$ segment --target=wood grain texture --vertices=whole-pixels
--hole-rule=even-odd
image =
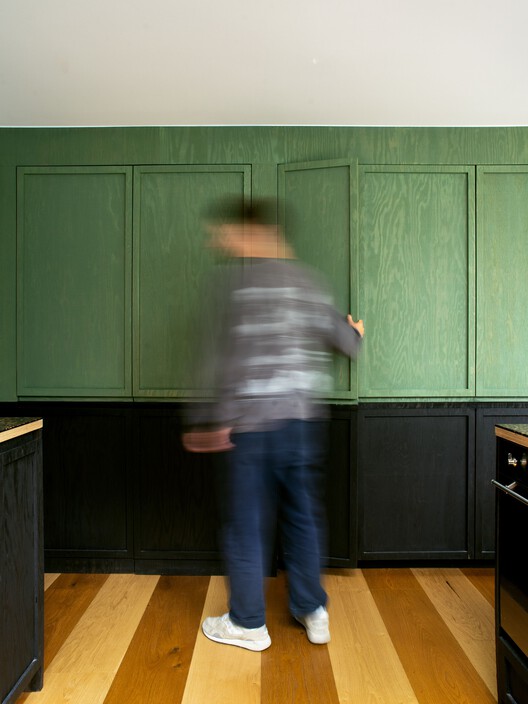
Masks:
[[[35,701],[53,704],[65,704],[73,701],[77,704],[89,704],[102,703],[131,640],[158,580],[159,576],[111,575],[100,589],[73,629],[60,650],[46,669],[46,684],[42,692],[28,695],[27,701],[31,704]]]
[[[422,568],[413,570],[413,573],[440,615],[493,695],[497,697],[495,647],[495,616],[493,608],[477,588],[457,569],[442,569]],[[457,598],[453,600],[453,592]]]
[[[347,704],[490,704],[496,700],[476,670],[492,657],[493,647],[485,637],[480,642],[482,650],[478,658],[468,655],[467,638],[476,642],[489,624],[490,604],[474,583],[480,583],[484,592],[493,586],[493,570],[417,570],[418,577],[409,569],[326,570],[324,578],[328,594],[332,641],[324,647],[309,644],[303,628],[289,616],[284,575],[268,579],[267,622],[273,645],[261,654],[209,641],[201,632],[201,619],[227,611],[228,594],[225,580],[220,577],[146,577],[127,575],[62,575],[46,590],[53,609],[47,609],[49,649],[60,648],[45,670],[44,691],[27,695],[20,701],[51,704],[157,704],[163,702],[190,704],[276,703]],[[418,580],[426,584],[433,598],[429,598]]]
[[[58,577],[45,593],[45,628],[44,641],[45,645],[44,654],[45,668],[49,665],[62,647],[91,603],[107,580],[109,575],[93,574],[79,574],[75,575],[63,574]]]
[[[46,590],[61,576],[60,573],[46,573],[44,576],[44,590]]]
[[[261,704],[261,653],[246,650],[213,642],[200,633],[196,641],[193,657],[182,702],[184,704],[202,704],[206,702],[213,704],[232,704],[237,701],[246,704]],[[228,599],[225,578],[212,576],[202,615],[202,620],[207,617],[220,615],[228,611]]]
[[[329,609],[332,638],[328,648],[340,702],[363,704],[417,704],[417,700],[364,577],[360,570],[336,570],[327,576],[326,583],[329,596]]]
[[[472,464],[473,430],[471,414],[467,412],[413,409],[400,411],[396,414],[391,410],[359,411],[360,456],[359,493],[358,507],[359,517],[360,557],[367,559],[390,559],[395,556],[416,559],[432,557],[468,557],[468,526],[472,521],[467,512],[472,510],[469,493],[472,489],[467,480],[467,473]]]
[[[193,653],[195,641],[199,630],[204,601],[209,583],[209,577],[166,577],[160,578],[105,700],[105,704],[161,704],[181,702]]]
[[[286,576],[282,572],[278,578],[268,579],[267,602],[267,625],[272,641],[271,647],[262,653],[261,696],[261,704],[282,704],[286,702],[295,702],[295,704],[338,704],[339,700],[331,664],[327,645],[314,645],[308,641],[305,629],[289,614]]]
[[[524,347],[524,333],[519,333],[525,318],[521,297],[508,299],[523,287],[527,248],[520,249],[526,197],[512,170],[528,163],[528,127],[495,128],[293,127],[181,127],[58,129],[0,129],[0,302],[1,318],[6,324],[6,333],[0,337],[0,398],[9,402],[17,399],[16,266],[17,166],[31,164],[47,170],[67,164],[85,165],[101,170],[100,164],[114,165],[113,169],[140,168],[145,164],[199,165],[203,164],[250,165],[255,173],[251,184],[253,197],[277,194],[277,165],[319,160],[356,159],[363,165],[412,165],[425,171],[435,164],[454,170],[461,164],[475,165],[488,171],[509,165],[513,193],[496,197],[494,175],[479,184],[479,192],[490,205],[479,216],[480,264],[478,301],[479,387],[496,397],[502,387],[504,397],[527,396],[524,366],[514,363]],[[433,399],[444,390],[440,384],[459,380],[466,358],[462,340],[455,342],[462,322],[457,308],[455,325],[448,324],[445,346],[435,338],[430,351],[424,344],[432,324],[424,319],[431,311],[431,301],[421,310],[422,289],[413,303],[414,269],[407,268],[401,274],[412,274],[411,288],[406,292],[407,280],[392,280],[395,300],[405,299],[420,326],[417,336],[412,333],[408,356],[401,347],[392,353],[393,373],[399,383],[426,381],[426,395]],[[450,276],[441,290],[436,320],[443,322],[453,314],[453,298],[459,299],[463,284],[457,273],[447,272]],[[377,332],[376,351],[383,352],[383,325],[378,312],[364,308],[368,337]],[[450,224],[461,203],[458,197],[451,203],[447,188],[438,210],[438,222]],[[84,366],[85,381],[95,384],[102,371],[110,372],[114,358],[109,354],[102,365]],[[499,258],[486,246],[485,221],[500,228],[496,237]],[[410,255],[404,223],[396,217],[389,225],[398,240],[403,232],[402,251]],[[66,353],[60,351],[56,362],[49,353],[47,372],[56,372]],[[489,283],[506,268],[504,297],[499,287]],[[435,204],[425,188],[424,207],[435,217]],[[34,340],[40,335],[48,346],[55,344],[43,338],[48,325],[30,332]],[[450,256],[451,241],[447,241],[438,276],[445,273],[445,251]],[[429,223],[426,211],[416,213],[416,222]],[[88,223],[97,209],[82,206]],[[81,356],[88,354],[77,338],[74,345]],[[439,364],[430,378],[425,376],[429,364]],[[405,317],[405,313],[398,313],[390,334]],[[507,334],[506,363],[504,361],[505,346],[495,344]],[[38,359],[33,357],[34,370],[45,376],[46,369],[37,367]],[[99,360],[102,355],[88,338],[90,349]],[[502,329],[507,298],[508,314],[506,332]],[[413,374],[417,350],[424,355]],[[510,271],[504,264],[509,259],[519,264]],[[454,255],[456,267],[461,263],[459,246]],[[167,332],[162,329],[159,343],[165,346]],[[73,371],[83,370],[72,357]],[[42,307],[52,310],[51,302],[42,301]],[[366,283],[369,290],[377,285],[375,280]],[[368,221],[365,230],[367,237],[372,233]],[[96,394],[96,385],[84,393]],[[155,320],[163,320],[166,314],[158,313]],[[381,374],[374,382],[389,380]],[[55,292],[60,287],[50,276]],[[469,304],[474,305],[476,296],[469,296]],[[405,258],[411,264],[421,257]],[[397,398],[404,388],[398,387],[395,392]],[[39,277],[47,275],[37,266]],[[452,290],[453,277],[459,286]],[[461,358],[451,355],[462,350]],[[370,380],[362,374],[362,384]],[[332,248],[331,232],[327,244]],[[366,354],[360,364],[368,363]],[[148,372],[156,373],[149,363]],[[514,231],[515,244],[509,237]],[[439,388],[428,388],[436,382]]]
[[[212,300],[212,293],[209,288],[213,256],[206,246],[207,238],[204,226],[204,216],[212,202],[227,195],[240,197],[241,201],[250,195],[250,166],[210,166],[139,167],[135,171],[134,271],[135,315],[134,339],[136,352],[134,370],[134,394],[139,397],[184,396],[210,393],[214,386],[213,381],[198,374],[196,368],[197,360],[204,352],[200,345],[216,344],[212,314],[219,313]],[[202,327],[207,331],[205,340],[200,337]]]
[[[122,397],[131,395],[131,355],[132,173],[130,167],[88,167],[56,168],[21,168],[18,173],[18,339],[18,395],[23,396],[105,396]]]
[[[460,645],[436,610],[431,607],[431,602],[412,573],[402,569],[364,570],[365,578],[387,629],[419,702],[423,704],[492,704],[497,701],[475,670]]]
[[[466,569],[462,569],[462,572],[467,579],[478,589],[492,607],[495,607],[495,593],[494,568],[468,568]]]
[[[292,243],[298,257],[323,275],[334,298],[336,307],[344,316],[350,311],[357,320],[356,251],[356,238],[352,223],[357,217],[356,180],[356,170],[351,163],[343,161],[325,161],[297,164],[281,164],[278,169],[279,193],[284,206],[282,219],[287,240]],[[329,395],[335,398],[357,398],[357,375],[356,366],[343,356],[336,356],[334,362],[334,389]]]
[[[525,284],[527,241],[526,223],[528,218],[528,170],[525,166],[499,167],[485,167],[477,168],[478,190],[477,214],[480,225],[477,243],[477,394],[484,396],[496,397],[507,396],[526,396],[528,392],[525,351],[528,343],[525,296],[519,294]]]
[[[360,397],[464,396],[474,392],[473,351],[474,347],[472,299],[473,295],[474,179],[469,168],[413,167],[380,167],[360,167],[360,217],[359,238],[360,315],[366,319],[365,345],[360,367]]]

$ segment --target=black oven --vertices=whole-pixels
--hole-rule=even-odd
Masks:
[[[493,483],[496,488],[497,507],[496,580],[496,621],[497,673],[499,704],[528,704],[528,436],[519,438],[520,445],[514,435],[510,435],[509,425],[502,428],[497,427],[497,476]],[[521,426],[528,431],[528,426]]]

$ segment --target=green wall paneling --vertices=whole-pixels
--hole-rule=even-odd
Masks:
[[[251,190],[251,167],[247,165],[203,165],[199,166],[148,166],[134,168],[134,396],[139,397],[195,397],[210,394],[210,380],[197,375],[197,360],[204,343],[213,346],[217,342],[212,332],[205,341],[198,332],[206,326],[206,321],[215,316],[217,302],[209,285],[214,261],[212,252],[207,250],[203,218],[207,206],[216,199],[228,195],[237,195],[242,199],[249,199]]]
[[[362,166],[359,172],[359,248],[360,314],[365,320],[366,331],[364,348],[360,362],[359,396],[363,398],[450,397],[474,396],[474,239],[475,233],[474,168],[462,166]]]
[[[345,315],[350,311],[357,318],[356,250],[357,164],[347,160],[329,160],[323,161],[282,164],[278,165],[278,182],[281,217],[287,238],[292,244],[298,257],[322,274],[334,297],[336,307]],[[357,380],[356,363],[337,355],[334,362],[334,391],[332,395],[335,399],[357,399]]]
[[[528,336],[526,287],[528,267],[528,166],[478,166],[477,171],[477,216],[478,226],[477,249],[477,395],[484,397],[528,397],[528,366],[527,362]]]
[[[16,169],[7,167],[0,167],[0,399],[4,401],[15,401],[17,397],[16,384],[16,214]]]
[[[23,167],[18,170],[17,246],[18,252],[18,396],[25,397],[131,396],[131,238],[132,190],[131,169],[123,167]]]

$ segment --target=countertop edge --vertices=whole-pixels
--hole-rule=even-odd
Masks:
[[[523,446],[528,447],[528,437],[521,434],[500,426],[495,426],[495,432],[496,436],[505,439]]]
[[[43,426],[43,420],[39,419],[2,432],[0,432],[0,443],[7,441],[42,428]]]

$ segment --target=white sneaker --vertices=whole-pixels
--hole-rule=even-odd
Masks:
[[[205,619],[202,625],[204,635],[215,642],[228,644],[238,646],[253,651],[263,651],[271,645],[271,640],[266,625],[256,628],[250,629],[239,626],[230,619],[229,612],[219,617],[210,617]]]
[[[309,641],[315,644],[324,644],[330,642],[329,619],[328,612],[324,606],[319,606],[315,611],[303,616],[295,616],[295,619],[305,627]]]

